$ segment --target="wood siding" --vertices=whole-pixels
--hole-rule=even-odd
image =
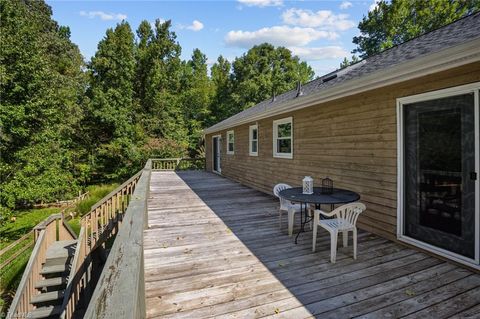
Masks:
[[[271,194],[273,186],[281,181],[298,187],[303,177],[310,174],[318,184],[320,179],[328,176],[334,180],[334,186],[353,190],[361,194],[361,201],[367,205],[367,212],[361,215],[358,223],[359,227],[390,239],[396,239],[397,205],[397,148],[396,99],[402,97],[480,81],[480,61],[468,65],[378,89],[320,104],[296,111],[227,129],[235,131],[235,155],[226,154],[226,130],[206,135],[207,170],[212,171],[212,135],[222,135],[221,157],[221,171],[224,176],[261,191]],[[294,153],[292,159],[273,158],[272,153],[272,122],[277,119],[293,116]],[[249,125],[258,124],[259,143],[258,156],[249,156]]]

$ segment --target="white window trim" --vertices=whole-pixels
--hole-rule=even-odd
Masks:
[[[252,156],[258,156],[259,143],[258,141],[259,137],[258,124],[253,125],[249,126],[249,155]],[[257,143],[257,151],[255,152],[252,151],[252,142],[254,141],[253,138],[253,130],[257,129],[257,139],[255,140]]]
[[[475,256],[473,259],[461,255],[429,244],[404,235],[404,162],[404,124],[403,113],[404,105],[407,104],[469,93],[474,93],[475,131],[475,153],[476,155],[475,168],[476,173],[480,171],[480,141],[480,127],[479,123],[480,113],[479,96],[480,82],[415,95],[401,98],[397,98],[397,238],[401,241],[418,247],[444,257],[480,270],[480,237],[480,199],[476,196],[475,211]],[[476,194],[480,194],[480,182],[477,177],[475,188]]]
[[[278,158],[280,158],[293,159],[294,139],[294,133],[293,118],[291,117],[287,117],[289,118],[284,118],[276,120],[273,121],[273,150],[272,148],[273,157]],[[284,124],[288,124],[289,122],[291,125],[291,137],[290,135],[291,143],[291,152],[289,153],[278,153],[277,151],[278,129],[278,125]]]
[[[234,130],[230,130],[226,132],[226,154],[230,155],[234,155],[235,147],[235,137]],[[229,135],[232,135],[233,137],[233,151],[230,151],[229,148]]]

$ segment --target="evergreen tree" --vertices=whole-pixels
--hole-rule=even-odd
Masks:
[[[202,131],[205,126],[207,120],[208,120],[213,93],[213,86],[207,72],[207,57],[198,49],[193,50],[192,58],[187,63],[183,65],[184,70],[184,78],[183,80],[184,86],[182,90],[182,106],[185,122],[187,126],[189,139],[189,149],[193,152],[198,148],[199,142],[202,135]]]
[[[212,65],[211,70],[211,78],[214,88],[214,95],[210,106],[209,119],[206,126],[212,125],[225,119],[234,114],[237,109],[233,107],[233,103],[231,99],[232,90],[231,69],[231,63],[221,55],[217,58],[217,62]]]
[[[131,173],[136,164],[139,155],[136,147],[136,132],[133,118],[134,110],[134,100],[133,87],[135,76],[135,52],[134,35],[128,23],[123,21],[113,29],[108,29],[104,38],[98,43],[98,49],[89,66],[90,85],[88,93],[90,100],[89,110],[86,125],[90,131],[92,150],[95,156],[96,168],[100,175],[109,178],[116,178],[120,176],[125,176]]]
[[[182,74],[182,62],[180,58],[181,48],[176,40],[176,36],[174,32],[170,31],[171,25],[171,21],[161,22],[158,18],[155,23],[155,29],[149,41],[146,42],[145,55],[145,64],[149,67],[144,69],[145,74],[144,85],[144,98],[140,102],[143,113],[141,123],[149,137],[155,139],[149,144],[173,145],[171,152],[166,147],[161,151],[161,155],[168,156],[178,156],[184,154],[188,146],[188,131],[185,124],[181,104]]]

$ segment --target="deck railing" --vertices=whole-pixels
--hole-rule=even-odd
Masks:
[[[90,212],[81,218],[81,228],[66,287],[63,302],[63,312],[60,318],[71,319],[84,312],[83,318],[103,318],[108,317],[131,318],[144,318],[146,314],[145,309],[145,298],[143,254],[143,231],[147,224],[147,202],[151,171],[156,170],[172,170],[205,169],[205,158],[170,158],[148,160],[144,168],[93,206]],[[46,248],[52,243],[52,231],[49,227],[51,220],[33,231],[37,242],[25,273],[29,275],[22,282],[19,288],[25,292],[15,297],[12,316],[25,315],[33,308],[28,302],[35,292],[34,284],[39,278],[40,265],[45,261]],[[114,237],[113,243],[100,276],[93,276],[93,252],[102,246],[104,248],[113,242],[108,240]],[[61,241],[70,232],[60,227],[58,231]],[[92,277],[98,277],[98,281],[92,293]],[[125,293],[129,293],[129,298],[125,298]]]
[[[157,158],[151,159],[152,163],[152,170],[163,170],[167,171],[184,170],[204,170],[206,166],[205,162],[205,158],[200,157],[198,158],[167,158],[159,159]]]
[[[76,310],[81,306],[80,302],[85,302],[89,300],[90,283],[92,278],[91,272],[93,259],[91,253],[100,246],[106,244],[107,240],[115,236],[119,229],[128,206],[142,172],[142,170],[107,195],[93,206],[91,207],[91,211],[82,217],[81,222],[81,228],[75,253],[63,301],[63,311],[61,318],[69,319],[73,317]]]
[[[48,247],[54,242],[60,240],[67,240],[76,239],[76,236],[69,226],[65,222],[62,214],[55,214],[50,216],[35,227],[33,231],[34,235],[35,245],[32,253],[28,262],[20,283],[6,318],[26,318],[29,311],[33,310],[33,306],[30,302],[31,298],[36,294],[36,290],[35,286],[36,282],[40,280],[40,271],[46,259],[46,252]]]
[[[147,200],[149,191],[150,175],[152,168],[152,160],[148,160],[139,177],[123,218],[122,226],[118,231],[116,237],[85,314],[84,318],[145,318],[145,305],[144,273],[143,256],[143,231],[146,225]]]

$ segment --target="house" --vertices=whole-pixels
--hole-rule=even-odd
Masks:
[[[323,76],[270,100],[264,101],[205,130],[207,169],[266,193],[271,193],[274,185],[280,182],[299,185],[304,176],[311,175],[316,182],[327,176],[333,179],[335,187],[346,188],[358,192],[368,209],[360,218],[358,224],[360,228],[392,240],[403,242],[480,270],[480,189],[478,175],[480,171],[479,139],[480,129],[479,93],[480,87],[480,13],[476,13],[380,53],[348,67]]]

